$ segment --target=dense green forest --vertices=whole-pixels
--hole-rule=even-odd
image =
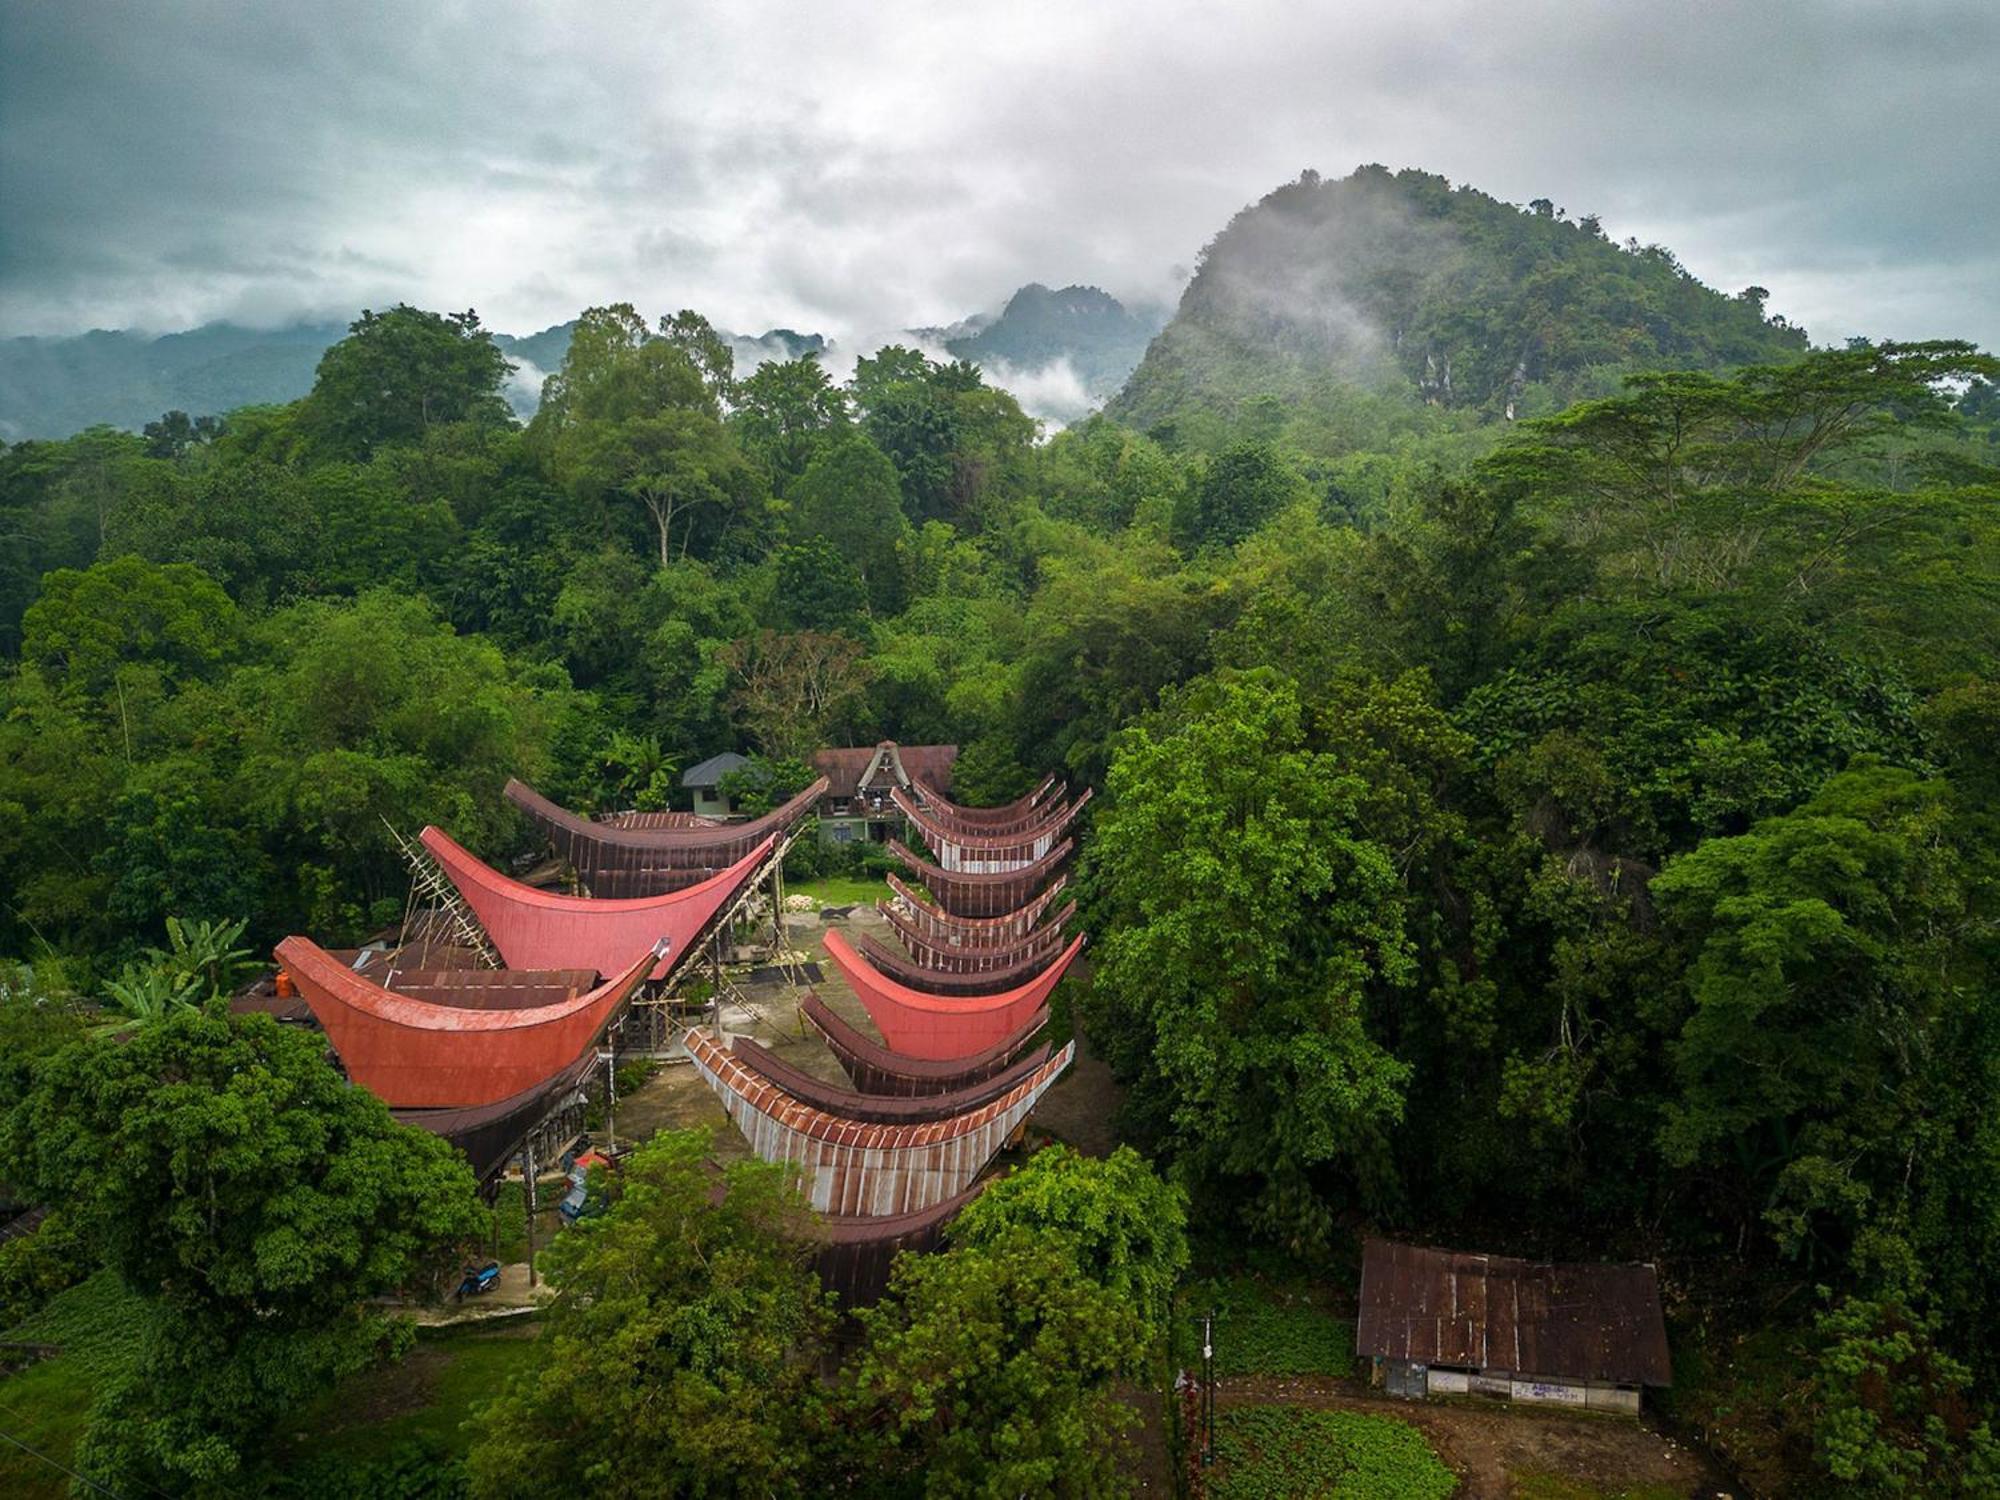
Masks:
[[[330,1301],[287,1294],[263,1323],[239,1321],[269,1263],[244,1244],[197,1252],[120,1154],[52,1122],[79,1096],[138,1152],[172,1153],[171,1124],[120,1119],[152,1060],[98,1032],[73,996],[143,1015],[162,971],[188,972],[182,923],[260,953],[289,930],[351,941],[400,913],[407,876],[388,829],[437,822],[493,860],[528,847],[498,791],[515,774],[577,808],[666,805],[681,767],[730,747],[787,759],[820,743],[957,742],[957,797],[1001,801],[1055,769],[1100,790],[1081,885],[1096,961],[1081,1018],[1129,1091],[1121,1131],[1189,1195],[1188,1232],[1325,1262],[1363,1226],[1500,1252],[1661,1263],[1676,1351],[1670,1417],[1708,1438],[1761,1494],[1995,1494],[2000,1331],[2000,363],[1959,342],[1809,348],[1803,334],[1694,282],[1664,250],[1611,245],[1591,222],[1372,167],[1336,184],[1306,177],[1237,217],[1110,412],[1050,437],[972,366],[884,347],[839,385],[810,357],[734,374],[728,344],[697,314],[590,308],[525,427],[500,399],[508,360],[476,318],[398,307],[359,319],[298,402],[16,445],[0,456],[0,939],[7,1139],[29,1189],[77,1200],[70,1224],[135,1226],[101,1253],[140,1292],[200,1272],[159,1314],[187,1334],[159,1389],[207,1393],[124,1474],[199,1473],[202,1411],[226,1432],[362,1356],[330,1341],[269,1390],[217,1389],[200,1356],[254,1325],[257,1360],[314,1333]],[[1157,1242],[1091,1256],[1008,1221],[1090,1211],[1002,1197],[951,1255],[908,1267],[832,1408],[800,1361],[821,1329],[764,1178],[748,1172],[716,1210],[742,1292],[678,1324],[695,1144],[655,1151],[652,1217],[550,1274],[606,1289],[554,1333],[556,1375],[519,1391],[473,1476],[496,1495],[561,1450],[563,1380],[601,1387],[625,1372],[590,1307],[658,1321],[679,1407],[629,1418],[665,1462],[715,1462],[737,1402],[760,1492],[826,1492],[829,1472],[997,1474],[1021,1491],[1112,1487],[1091,1441],[1106,1383],[1139,1375],[1159,1296],[1118,1278],[1175,1275],[1187,1253],[1148,1173],[1105,1189]],[[226,1078],[233,1046],[264,1050],[273,1076],[309,1075],[293,1046],[192,1013],[164,1041]],[[990,1352],[1041,1337],[1068,1362],[1060,1389],[982,1363],[952,1341],[974,1326]],[[453,1164],[410,1158],[340,1224],[391,1223]],[[440,1221],[338,1283],[358,1297],[407,1281]],[[1047,1287],[1066,1310],[1024,1333],[992,1287]],[[1008,1411],[1057,1447],[1000,1457],[979,1411]],[[42,1261],[0,1251],[0,1299],[31,1304]],[[379,1156],[388,1121],[359,1109],[339,1129]],[[925,1425],[899,1395],[915,1388],[963,1418]],[[832,1452],[832,1431],[870,1433],[874,1457]],[[617,1278],[628,1263],[660,1266],[650,1292]],[[799,1341],[751,1340],[768,1315]]]

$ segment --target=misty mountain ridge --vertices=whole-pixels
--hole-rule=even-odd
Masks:
[[[1615,390],[1624,374],[1647,368],[1715,369],[1795,358],[1808,347],[1804,331],[1765,315],[1761,287],[1728,296],[1697,282],[1666,249],[1610,242],[1592,216],[1572,220],[1547,199],[1519,207],[1429,173],[1368,167],[1334,182],[1309,172],[1238,212],[1207,247],[1176,309],[1126,305],[1096,286],[1025,284],[996,312],[906,333],[920,344],[978,364],[1033,414],[1062,424],[1096,409],[1169,440],[1210,447],[1242,435],[1281,437],[1308,451],[1343,451],[1397,428],[1500,424]],[[310,389],[321,352],[346,333],[346,324],[318,322],[264,332],[221,323],[162,337],[123,333],[0,340],[0,440],[61,436],[100,422],[135,430],[172,408],[198,415],[299,398]],[[495,341],[517,366],[506,393],[517,414],[529,416],[567,349],[574,322]],[[755,336],[726,333],[739,369],[833,349],[826,337],[780,327]]]
[[[0,340],[0,441],[63,437],[97,424],[136,431],[171,409],[212,416],[244,406],[290,402],[310,392],[321,355],[349,332],[346,322],[307,322],[266,330],[220,322],[165,335],[98,330],[69,337],[24,337]],[[538,407],[542,379],[561,365],[576,324],[573,320],[525,336],[494,333],[495,343],[517,367],[504,392],[517,414],[526,418]],[[724,333],[743,371],[765,360],[823,353],[830,346],[822,336],[780,328],[755,336]]]
[[[220,322],[164,336],[98,330],[78,336],[0,339],[0,441],[62,437],[100,423],[135,431],[170,409],[208,416],[244,406],[294,401],[310,391],[321,354],[349,331],[344,322],[305,322],[269,331]],[[1164,308],[1137,315],[1097,288],[1074,286],[1057,291],[1033,283],[1013,295],[999,315],[977,314],[945,328],[908,330],[911,337],[981,364],[1017,393],[1030,410],[1059,422],[1077,418],[1112,395],[1136,366],[1148,340],[1166,320]],[[517,416],[530,417],[538,407],[542,380],[560,366],[576,324],[572,320],[528,335],[494,334],[495,343],[516,367],[504,391]],[[756,336],[718,330],[731,346],[739,374],[764,362],[827,354],[834,346],[821,334],[776,327]]]
[[[1521,208],[1426,172],[1367,166],[1336,182],[1309,172],[1240,211],[1207,247],[1177,310],[1107,412],[1122,421],[1199,445],[1250,428],[1314,449],[1348,447],[1355,422],[1405,421],[1393,414],[1414,408],[1460,424],[1509,421],[1613,391],[1624,374],[1647,368],[1715,369],[1795,358],[1807,350],[1806,332],[1765,314],[1761,287],[1731,297],[1701,284],[1662,247],[1612,243],[1591,215],[1573,220],[1546,198]]]
[[[1100,401],[1116,393],[1140,362],[1151,339],[1167,324],[1168,309],[1156,306],[1127,307],[1116,298],[1094,286],[1072,285],[1056,290],[1032,282],[1014,293],[1001,313],[942,341],[951,355],[987,366],[998,364],[1032,372],[1066,359],[1086,392]]]

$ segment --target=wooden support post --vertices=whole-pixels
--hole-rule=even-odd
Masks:
[[[721,1015],[721,1002],[723,990],[723,958],[724,924],[718,923],[712,949],[712,1003],[714,1023],[719,1034],[722,1026]]]
[[[615,1153],[616,1147],[615,1114],[616,1098],[616,1050],[615,1045],[607,1052],[607,1105],[606,1118],[607,1144],[610,1152]]]
[[[528,1282],[531,1290],[536,1286],[535,1255],[535,1216],[537,1209],[537,1188],[533,1144],[529,1143],[523,1150],[524,1195],[526,1206],[526,1231]]]

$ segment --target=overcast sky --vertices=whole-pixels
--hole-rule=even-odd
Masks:
[[[1123,296],[1175,296],[1202,244],[1240,207],[1308,166],[1335,177],[1364,162],[1423,167],[1518,202],[1545,195],[1575,215],[1597,212],[1610,235],[1666,243],[1701,278],[1730,292],[1754,282],[1816,338],[1962,336],[2000,346],[2000,6],[1995,0],[1621,3],[1304,3],[1288,0],[834,3],[338,0],[301,4],[0,0],[0,335],[340,315],[396,301],[478,310],[490,327],[528,333],[599,301],[632,300],[648,314],[688,305],[741,332],[786,325],[850,340],[997,306],[1021,282],[1095,282]]]

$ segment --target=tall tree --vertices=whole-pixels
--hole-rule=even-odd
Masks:
[[[1786,1252],[1804,1257],[1844,1255],[1863,1226],[1902,1223],[1944,1145],[1931,1123],[1940,1109],[1934,1069],[1946,1040],[1963,1036],[1971,973],[1958,941],[1965,915],[1962,857],[1953,846],[1947,788],[1911,773],[1874,765],[1837,776],[1801,809],[1762,820],[1738,837],[1711,840],[1670,864],[1651,884],[1662,913],[1689,946],[1685,983],[1688,1010],[1675,1053],[1679,1088],[1668,1113],[1663,1146],[1675,1164],[1722,1163],[1740,1221],[1758,1220]]]
[[[1306,489],[1298,474],[1268,444],[1252,442],[1236,445],[1213,457],[1198,486],[1188,495],[1188,514],[1181,529],[1191,544],[1228,546],[1240,541],[1289,504],[1305,497]]]
[[[1199,681],[1160,722],[1133,728],[1122,739],[1108,779],[1109,802],[1091,841],[1092,877],[1109,930],[1092,986],[1103,1034],[1187,1178],[1224,1191],[1248,1189],[1254,1221],[1268,1230],[1305,1239],[1326,1233],[1328,1203],[1369,1172],[1391,1125],[1401,1116],[1407,1069],[1372,1038],[1364,1021],[1364,993],[1371,985],[1407,983],[1413,970],[1396,852],[1369,837],[1370,783],[1312,728],[1294,687],[1268,672]]]
[[[1017,1226],[941,1255],[900,1257],[886,1302],[861,1314],[868,1339],[848,1397],[854,1422],[873,1439],[863,1458],[873,1492],[890,1496],[997,1497],[1030,1494],[1107,1497],[1131,1492],[1119,1439],[1132,1414],[1114,1393],[1114,1382],[1147,1375],[1149,1350],[1145,1315],[1126,1296],[1094,1280],[1078,1263],[1068,1239]]]
[[[481,1497],[541,1496],[558,1469],[604,1497],[670,1494],[755,1497],[805,1494],[821,1397],[817,1369],[828,1319],[811,1261],[810,1214],[777,1165],[742,1160],[718,1171],[711,1162],[706,1130],[663,1131],[637,1150],[609,1182],[610,1208],[561,1235],[540,1262],[556,1295],[545,1311],[532,1366],[481,1412],[470,1462],[472,1492]]]
[[[747,453],[770,471],[774,487],[782,494],[807,468],[822,449],[851,428],[852,418],[847,394],[832,382],[818,358],[810,355],[795,360],[764,362],[738,385],[731,421]]]
[[[621,494],[637,501],[653,525],[661,568],[688,554],[695,513],[705,509],[725,509],[750,497],[756,481],[720,422],[704,411],[679,409],[617,422],[588,420],[576,424],[566,433],[559,450],[560,471],[574,490],[590,495]]]
[[[1143,1337],[1154,1341],[1166,1335],[1173,1294],[1189,1260],[1184,1191],[1162,1180],[1142,1155],[1122,1144],[1107,1158],[1092,1158],[1059,1144],[1036,1151],[1025,1167],[993,1182],[955,1219],[950,1232],[954,1244],[992,1249],[1020,1228],[1063,1244],[1082,1274],[1120,1298],[1143,1324]]]
[[[308,429],[329,454],[364,459],[381,446],[417,441],[433,426],[470,420],[504,426],[513,419],[500,390],[512,367],[472,311],[441,315],[400,303],[383,314],[368,310],[350,326],[350,336],[326,350],[304,410]]]
[[[139,1359],[132,1372],[98,1392],[79,1460],[88,1475],[117,1491],[224,1487],[284,1413],[395,1345],[393,1326],[367,1304],[391,1291],[435,1289],[461,1243],[483,1228],[470,1171],[456,1151],[431,1133],[395,1124],[382,1102],[336,1074],[319,1035],[283,1028],[268,1017],[182,1008],[124,1038],[74,1044],[35,1068],[32,1086],[0,1126],[9,1159],[44,1200],[61,1203],[113,1270],[148,1306]]]
[[[737,717],[756,744],[775,759],[803,759],[826,743],[829,732],[844,721],[860,703],[870,675],[861,644],[845,635],[806,631],[784,633],[769,630],[732,642],[719,657],[736,682],[730,701]]]
[[[796,481],[790,494],[794,536],[824,538],[860,575],[873,608],[882,615],[897,613],[903,598],[901,546],[912,532],[901,506],[896,471],[885,455],[864,437],[857,435],[823,450]]]

